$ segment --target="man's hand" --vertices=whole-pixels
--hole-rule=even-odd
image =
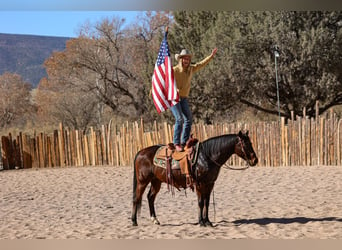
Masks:
[[[216,54],[217,50],[217,48],[214,48],[212,51],[211,55],[212,57]]]

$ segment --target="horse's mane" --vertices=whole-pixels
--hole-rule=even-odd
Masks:
[[[224,134],[226,135],[222,135],[209,138],[208,139],[203,141],[202,144],[202,149],[206,155],[211,155],[215,153],[220,149],[235,141],[235,140],[237,136],[236,134]]]

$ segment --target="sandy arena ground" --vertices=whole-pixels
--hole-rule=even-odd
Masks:
[[[138,227],[133,227],[130,220],[132,204],[132,187],[133,167],[102,166],[100,167],[80,167],[0,171],[0,221],[0,239],[342,239],[342,166],[292,167],[254,167],[241,172],[222,168],[216,183],[211,201],[209,214],[214,227],[200,227],[197,223],[197,197],[190,189],[177,191],[174,197],[167,191],[167,187],[164,183],[156,201],[156,210],[161,226],[150,223],[148,206],[145,191],[141,213],[138,217]]]

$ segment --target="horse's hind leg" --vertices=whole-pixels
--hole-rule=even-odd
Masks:
[[[133,206],[131,220],[132,220],[132,224],[133,226],[137,226],[137,211],[140,210],[142,198],[144,192],[148,184],[149,183],[139,183],[136,188],[135,193],[135,195],[133,199]]]
[[[157,218],[155,210],[154,203],[157,194],[160,190],[161,186],[161,181],[157,179],[153,179],[151,182],[151,186],[147,196],[149,205],[151,220],[153,223],[159,225],[160,223]]]

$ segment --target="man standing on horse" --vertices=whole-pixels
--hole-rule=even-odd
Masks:
[[[177,86],[179,92],[180,100],[177,104],[171,107],[171,111],[175,118],[175,122],[173,142],[177,151],[183,151],[186,143],[190,136],[192,123],[192,113],[189,107],[188,100],[187,100],[190,92],[191,82],[192,77],[194,73],[198,71],[207,65],[217,52],[217,48],[215,48],[210,55],[201,61],[197,63],[192,65],[191,62],[192,54],[188,50],[184,49],[178,54],[175,55],[175,59],[178,61],[177,65],[173,67],[174,73],[175,78]]]

